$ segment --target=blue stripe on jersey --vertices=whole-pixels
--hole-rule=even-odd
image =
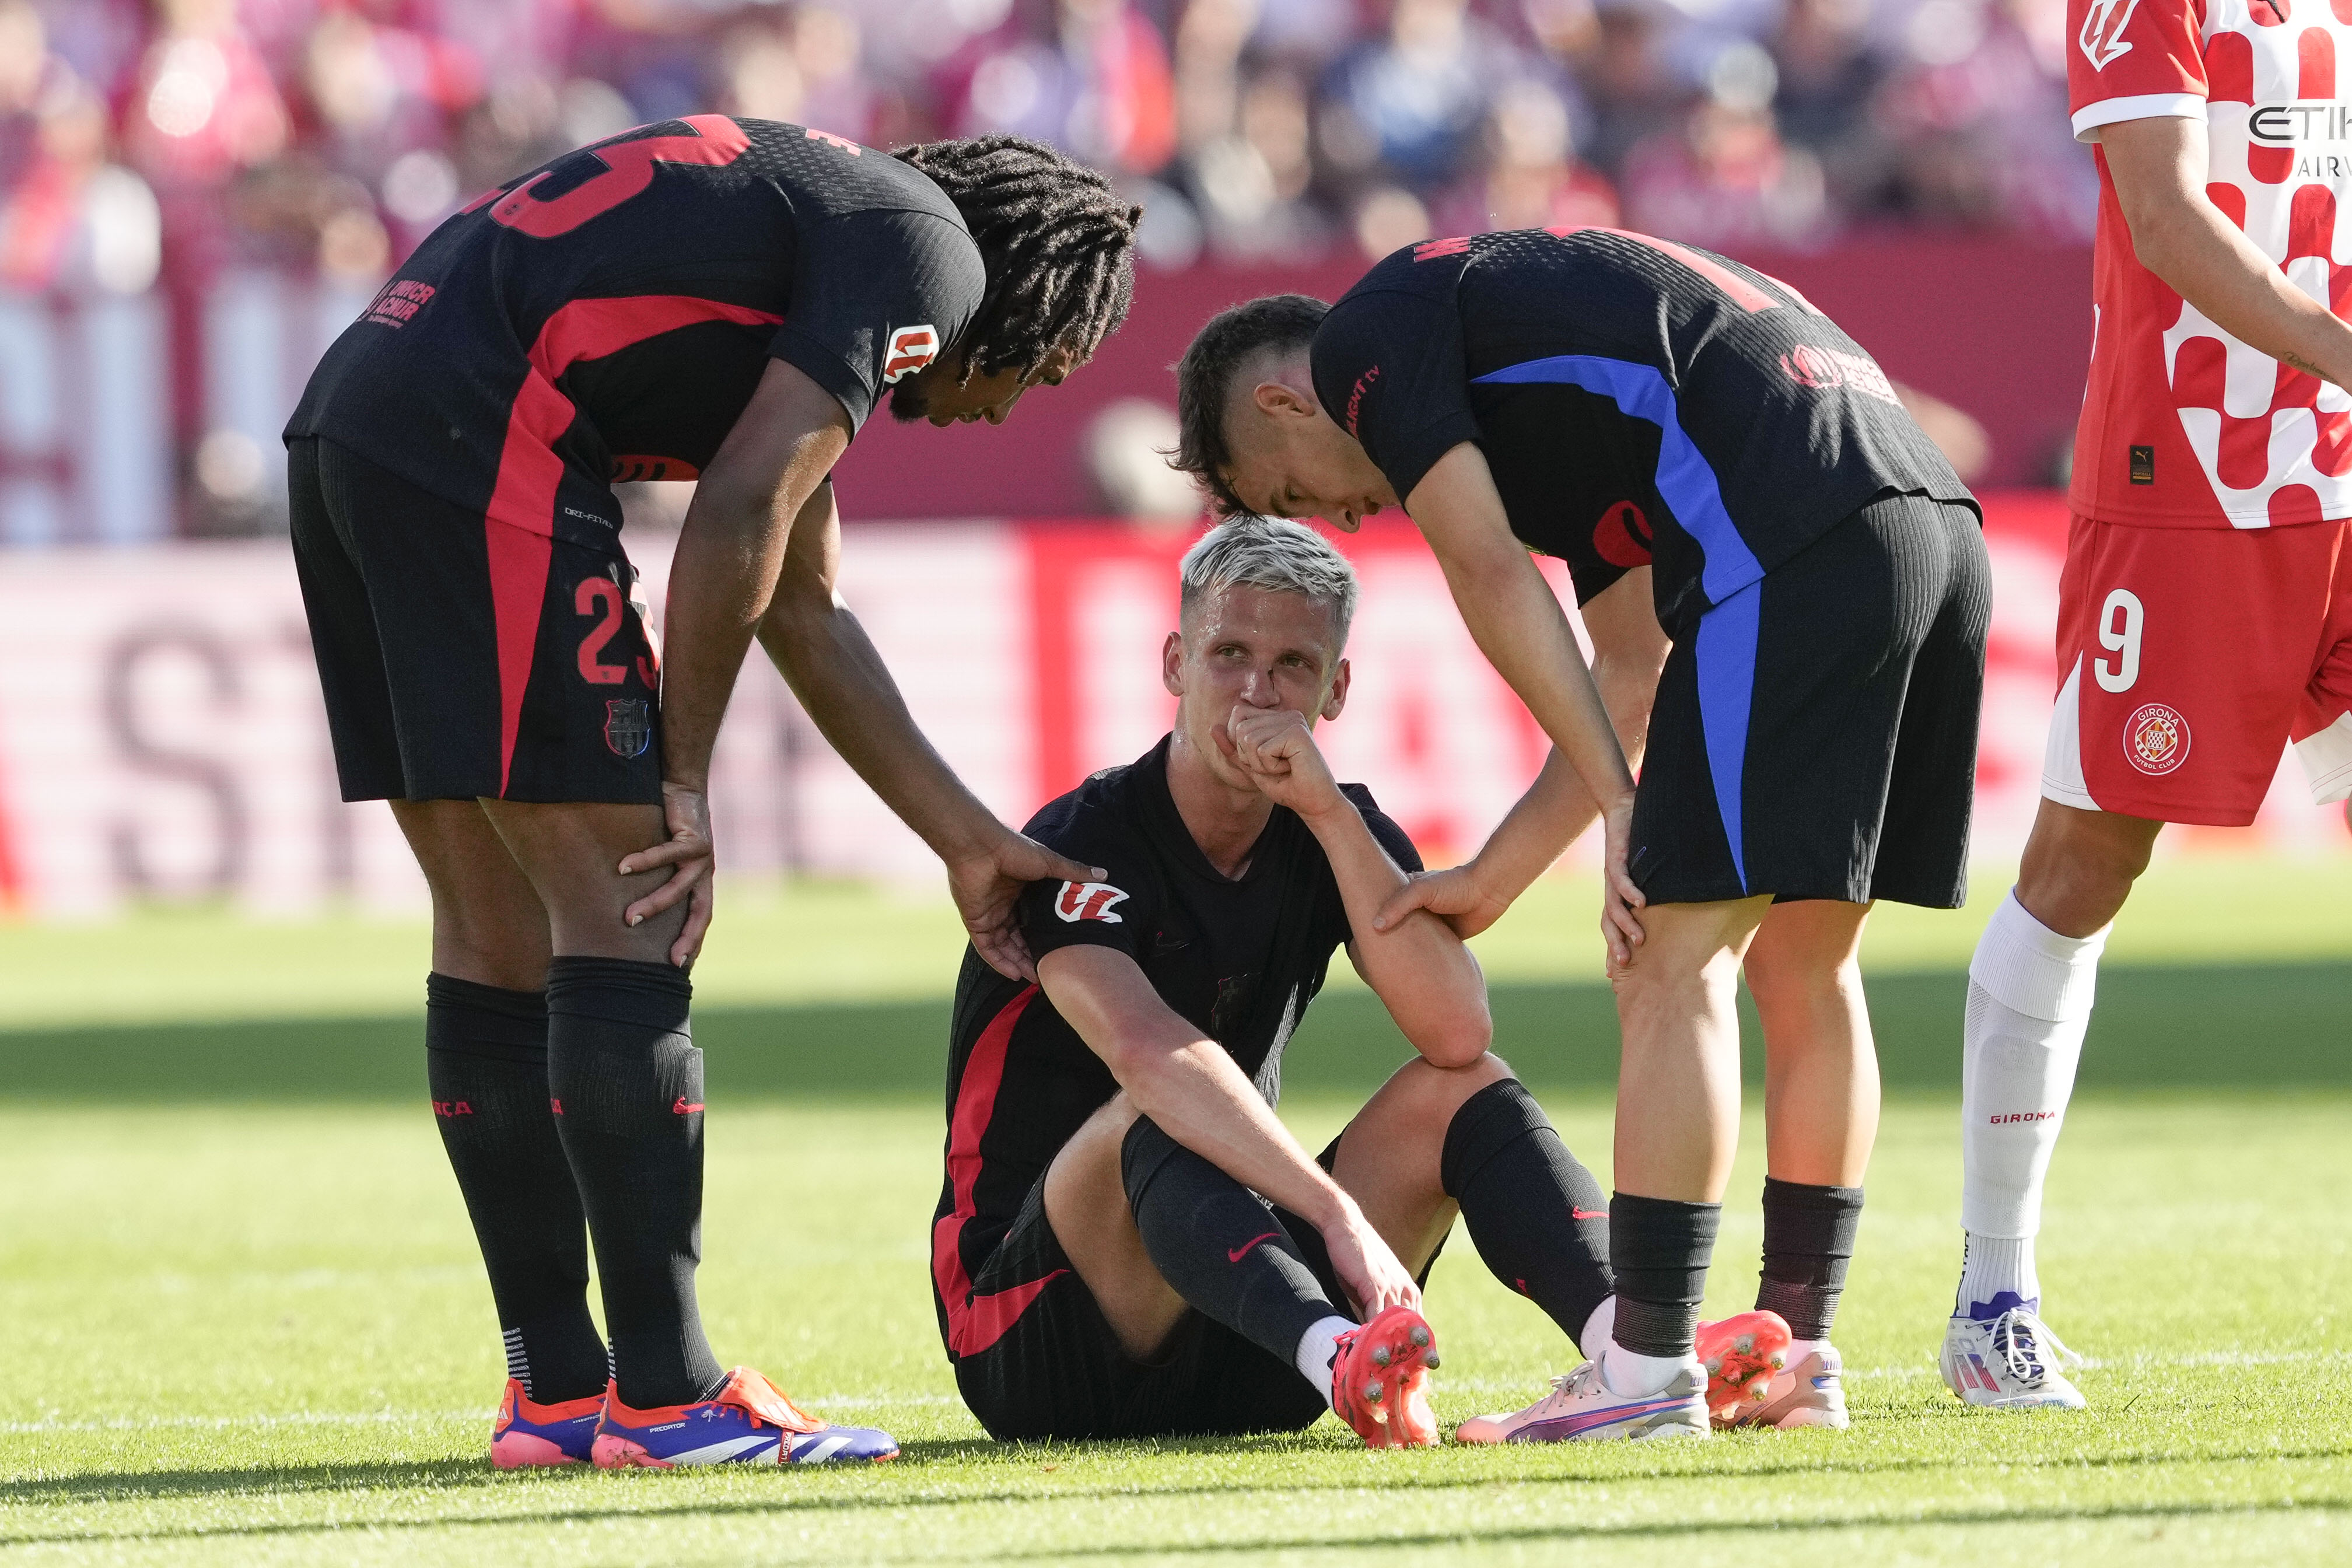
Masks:
[[[1762,569],[1725,509],[1714,470],[1680,426],[1675,392],[1656,368],[1643,363],[1592,355],[1563,355],[1521,363],[1474,378],[1472,384],[1569,384],[1612,400],[1624,415],[1654,424],[1662,431],[1655,485],[1678,523],[1698,542],[1705,556],[1700,585],[1709,604],[1719,605],[1763,575]]]
[[[1745,873],[1742,800],[1744,768],[1755,680],[1761,591],[1759,582],[1751,582],[1701,616],[1695,641],[1695,658],[1703,730],[1710,773],[1733,866],[1744,894],[1748,890]]]

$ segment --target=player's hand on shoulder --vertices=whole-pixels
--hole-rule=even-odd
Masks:
[[[1081,882],[1104,880],[1108,872],[1068,858],[1022,835],[1000,827],[1000,834],[984,850],[945,859],[951,895],[980,957],[1006,977],[1036,981],[1035,963],[1018,926],[1015,905],[1022,889],[1030,882],[1047,879]]]
[[[1269,799],[1306,817],[1349,805],[1313,738],[1305,715],[1292,710],[1255,708],[1237,704],[1227,724],[1235,761]]]

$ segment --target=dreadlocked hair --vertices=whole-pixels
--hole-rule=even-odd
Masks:
[[[1014,368],[1024,377],[1034,375],[1058,345],[1088,356],[1126,319],[1133,296],[1133,243],[1142,209],[1123,200],[1108,177],[1039,142],[1009,134],[910,144],[893,154],[938,183],[956,205],[983,258],[986,279],[984,297],[963,340],[963,378]]]

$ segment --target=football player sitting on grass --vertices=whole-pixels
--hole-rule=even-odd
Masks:
[[[1349,563],[1306,525],[1244,518],[1216,528],[1184,557],[1180,625],[1164,644],[1162,680],[1180,701],[1174,731],[1139,761],[1099,773],[1037,814],[1026,831],[1042,845],[1108,871],[1104,881],[1033,884],[1018,906],[1038,982],[1009,979],[968,952],[955,999],[946,1176],[933,1232],[933,1277],[943,1336],[967,1405],[998,1438],[1102,1438],[1297,1430],[1331,1408],[1372,1447],[1436,1443],[1426,1378],[1440,1358],[1419,1289],[1459,1212],[1487,1267],[1585,1347],[1607,1343],[1610,1289],[1605,1194],[1496,1055],[1480,969],[1446,921],[1423,911],[1374,932],[1370,917],[1421,864],[1412,844],[1360,785],[1336,784],[1312,737],[1314,723],[1340,715],[1350,681],[1343,649],[1358,588]],[[1341,945],[1416,1050],[1319,1155],[1309,1155],[1274,1112],[1282,1052]],[[1617,1424],[1645,1434],[1686,1428],[1687,1412],[1672,1402]],[[1748,1325],[1710,1325],[1719,1342]],[[1459,1436],[1495,1440],[1475,1421]]]

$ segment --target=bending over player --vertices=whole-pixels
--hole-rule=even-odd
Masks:
[[[1381,261],[1335,307],[1293,295],[1236,306],[1206,325],[1180,366],[1184,466],[1230,510],[1318,513],[1346,528],[1401,499],[1440,561],[1465,623],[1559,748],[1537,783],[1469,865],[1416,882],[1381,913],[1433,909],[1472,933],[1492,921],[1599,813],[1607,826],[1605,921],[1622,1032],[1611,1234],[1618,1301],[1606,1358],[1570,1392],[1591,1431],[1615,1436],[1606,1415],[1669,1396],[1771,1425],[1844,1424],[1838,1361],[1826,1339],[1855,1235],[1878,1109],[1878,1078],[1854,954],[1873,900],[1956,907],[1962,900],[1990,576],[1973,500],[1860,349],[1791,289],[1717,257],[1618,230],[1561,229],[1430,241]],[[1768,1153],[1762,1307],[1786,1315],[1799,1342],[1761,1405],[1731,1407],[1696,1364],[1696,1321],[1737,1135],[1740,1080],[1735,987],[1743,961],[1766,1022]],[[1566,560],[1597,648],[1599,692],[1562,610],[1528,556],[1532,547]],[[1648,752],[1638,798],[1611,722],[1612,710],[1630,750]]]
[[[2290,742],[2320,804],[2352,795],[2352,475],[2343,440],[2352,418],[2352,328],[2343,321],[2342,248],[2331,218],[2352,195],[2342,155],[2269,132],[2336,95],[2326,29],[2281,26],[2287,7],[2211,7],[2179,0],[2099,5],[2074,0],[2066,37],[2074,132],[2094,148],[2102,187],[2095,258],[2096,342],[2074,450],[2069,546],[2059,586],[2058,693],[2045,754],[2042,801],[2014,888],[1989,922],[1973,957],[1963,1034],[1963,1268],[1940,1363],[1948,1386],[1979,1405],[2080,1407],[2084,1399],[2059,1365],[2073,1357],[2042,1324],[2035,1247],[2046,1172],[2071,1093],[2105,938],[2165,822],[2237,826],[2252,822]]]
[[[387,798],[431,886],[435,916],[425,1033],[436,1115],[486,1262],[511,1372],[491,1443],[497,1464],[681,1465],[890,1458],[888,1436],[808,1418],[755,1370],[722,1368],[703,1334],[697,1304],[705,1100],[686,973],[709,918],[709,764],[718,724],[756,627],[824,735],[949,861],[950,883],[983,951],[1017,968],[1011,900],[1024,880],[1085,871],[997,824],[930,751],[832,582],[839,544],[829,469],[885,395],[899,417],[999,420],[1024,389],[1081,364],[1127,308],[1134,213],[1098,174],[1011,137],[928,144],[893,157],[802,127],[707,115],[638,128],[555,160],[445,222],[326,355],[288,430],[293,541],[345,799]],[[666,668],[636,605],[613,480],[700,476],[669,575]],[[585,1301],[592,1240],[605,1318],[602,1340]]]
[[[1139,762],[1097,774],[1028,825],[1037,840],[1108,868],[1105,880],[1038,884],[1019,901],[1038,983],[1010,981],[968,955],[956,997],[945,1183],[935,1224],[933,1279],[946,1344],[967,1405],[998,1437],[1111,1437],[1299,1429],[1333,1408],[1373,1446],[1435,1442],[1422,1382],[1437,1357],[1418,1288],[1459,1208],[1487,1266],[1583,1343],[1606,1329],[1605,1217],[1601,1191],[1488,1045],[1486,997],[1475,961],[1444,921],[1422,913],[1374,932],[1370,916],[1420,863],[1410,842],[1360,786],[1334,784],[1310,732],[1342,710],[1350,675],[1342,653],[1357,586],[1347,562],[1304,525],[1248,520],[1219,526],[1184,558],[1181,627],[1167,641],[1162,679],[1180,701],[1174,731]],[[1283,1048],[1341,944],[1417,1050],[1319,1157],[1309,1157],[1274,1113]]]

